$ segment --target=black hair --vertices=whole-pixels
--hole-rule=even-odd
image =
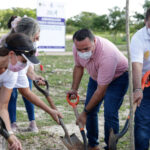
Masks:
[[[11,22],[16,18],[18,17],[16,16],[11,16],[9,20],[8,21],[7,25],[8,29],[11,29]]]
[[[15,55],[20,55],[24,53],[25,51],[29,51],[34,50],[33,44],[29,37],[26,35],[22,33],[15,33],[11,34],[7,37],[5,42],[1,48],[0,46],[0,56],[4,56],[8,55],[9,51],[13,51],[17,54]]]
[[[94,41],[94,36],[90,30],[88,29],[81,29],[77,31],[76,31],[73,36],[73,42],[74,40],[81,41],[85,39],[88,38],[92,41]]]

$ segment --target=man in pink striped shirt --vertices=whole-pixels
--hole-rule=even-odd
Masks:
[[[126,58],[118,49],[115,45],[106,39],[100,37],[96,37],[92,34],[90,30],[86,29],[81,29],[74,34],[73,38],[74,44],[73,48],[73,52],[75,63],[73,74],[73,81],[71,90],[68,93],[71,99],[75,98],[77,93],[78,88],[84,72],[84,68],[86,68],[90,76],[87,91],[85,106],[83,112],[78,116],[77,123],[81,122],[83,126],[86,124],[88,142],[89,146],[89,150],[99,150],[98,129],[98,113],[101,105],[104,100],[104,111],[105,123],[104,127],[105,131],[105,141],[106,145],[105,149],[108,150],[109,131],[112,127],[115,133],[119,133],[119,124],[118,111],[122,103],[123,99],[128,87],[128,62]]]

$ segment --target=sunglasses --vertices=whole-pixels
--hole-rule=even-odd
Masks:
[[[35,54],[36,50],[29,50],[31,51],[27,50],[15,50],[13,51],[17,54],[23,54],[30,57],[31,56],[33,56]]]
[[[36,51],[35,49],[31,50],[27,50],[24,46],[24,49],[23,47],[19,48],[14,48],[7,45],[9,44],[5,43],[4,42],[4,47],[10,50],[12,50],[17,54],[19,55],[24,54],[27,56],[29,56],[29,57],[34,55]]]

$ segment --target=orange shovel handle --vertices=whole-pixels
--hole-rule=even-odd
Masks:
[[[74,109],[76,106],[79,102],[79,98],[78,94],[75,102],[72,102],[69,98],[69,93],[66,97],[67,101],[69,104],[70,105],[71,105]]]
[[[150,71],[147,71],[144,75],[142,79],[142,89],[144,90],[145,87],[149,87],[150,85],[150,79],[148,82],[147,80],[150,75]]]

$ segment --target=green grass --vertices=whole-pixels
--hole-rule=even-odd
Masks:
[[[66,91],[68,91],[71,87],[72,79],[72,75],[74,63],[73,56],[52,56],[46,55],[43,52],[44,56],[39,56],[41,63],[44,67],[44,71],[42,72],[40,71],[39,66],[36,66],[35,69],[36,73],[43,76],[49,82],[50,86],[50,95],[59,109],[62,110],[63,108],[64,121],[67,125],[73,121],[75,122],[75,117],[71,108],[66,101]],[[58,143],[55,143],[55,137],[61,144],[61,141],[52,134],[44,131],[42,131],[42,127],[49,127],[56,124],[48,114],[44,112],[41,112],[39,108],[35,107],[35,111],[37,115],[36,120],[38,127],[41,131],[37,134],[29,133],[21,133],[17,134],[17,135],[22,142],[26,150],[30,150],[36,148],[36,150],[48,150],[52,149],[54,150],[58,149],[57,147]],[[85,99],[87,87],[89,76],[87,72],[85,70],[83,78],[80,85],[79,92],[81,99]],[[28,125],[28,120],[26,111],[18,110],[17,111],[17,120],[20,124],[21,123],[20,127],[27,127]],[[127,133],[124,137],[119,140],[118,145],[118,150],[130,150],[129,147],[129,133]],[[117,41],[116,41],[118,48],[122,51],[126,50],[125,42],[124,39],[124,35],[117,35]],[[125,99],[124,103],[120,109],[120,119],[124,121],[125,123],[126,116],[121,115],[127,110],[129,110],[129,104],[128,99]],[[72,48],[73,44],[72,40],[67,40],[66,43],[66,51],[72,51]],[[103,37],[107,38],[113,42],[114,42],[113,36],[108,33],[100,33],[99,35]],[[33,87],[33,92],[41,98],[44,102],[48,104],[44,96],[40,93]],[[18,99],[18,107],[24,107],[24,104],[21,96],[19,96]],[[80,113],[83,109],[83,105],[78,105],[78,109]],[[102,105],[100,110],[100,114],[103,115],[103,105]],[[104,143],[104,139],[100,137],[100,143],[102,144]]]
[[[64,121],[67,125],[73,121],[75,122],[75,117],[71,108],[66,101],[66,91],[70,90],[72,79],[72,69],[74,65],[73,57],[71,56],[38,56],[41,61],[41,63],[44,67],[44,72],[39,71],[39,66],[36,66],[35,71],[36,69],[36,73],[41,75],[47,79],[50,85],[50,95],[53,99],[58,108],[63,108],[64,112],[62,112],[64,116]],[[37,124],[39,129],[43,129],[41,128],[47,126],[49,127],[56,124],[52,119],[47,113],[43,112],[43,113],[39,115],[36,119]],[[21,134],[18,135],[21,140],[26,141],[29,145],[33,145],[34,141],[34,137],[35,137],[42,141],[41,139],[47,139],[42,136],[44,135],[40,132],[39,134],[33,135],[29,133],[25,134],[26,135]],[[79,90],[79,94],[83,100],[84,99],[85,99],[86,92],[89,76],[87,72],[85,71]],[[118,150],[128,150],[129,144],[129,133],[119,140],[118,145]],[[126,98],[121,108],[120,109],[120,118],[124,123],[125,121],[127,116],[122,116],[122,113],[129,109],[129,103],[127,98]],[[27,117],[26,112],[23,112],[17,111],[17,117],[19,122],[27,122]],[[48,104],[44,96],[38,92],[35,88],[33,88],[33,92],[35,92],[44,102]],[[24,107],[23,102],[21,97],[19,97],[19,105],[17,106]],[[78,109],[80,113],[83,109],[83,105],[78,105]],[[101,107],[100,114],[103,114],[103,104]],[[104,139],[102,138],[100,139],[101,143],[104,143]],[[36,107],[36,113],[38,112],[39,108]],[[56,144],[55,144],[51,146],[55,148]],[[49,147],[45,145],[44,145],[45,149]],[[41,142],[39,144],[43,145]],[[38,146],[35,148],[38,149]],[[26,125],[22,125],[22,127],[24,126]],[[46,138],[48,135],[48,132],[47,134]],[[122,128],[123,124],[121,127]]]

